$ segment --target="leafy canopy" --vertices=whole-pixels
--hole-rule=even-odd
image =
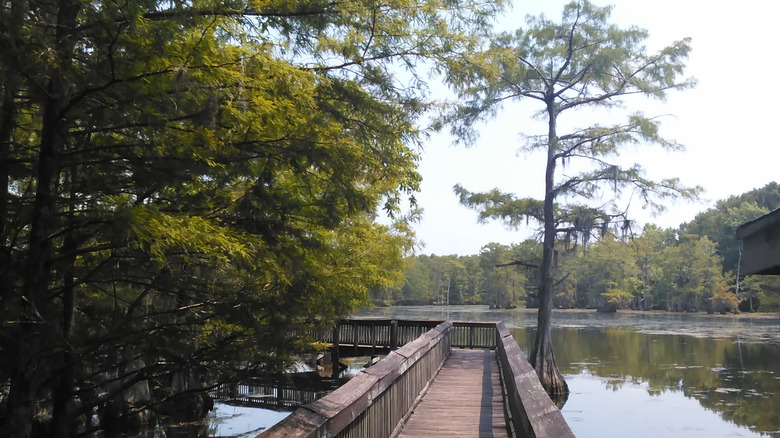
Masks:
[[[0,1],[0,99],[0,350],[11,359],[0,366],[0,379],[11,388],[0,409],[11,414],[0,426],[0,436],[31,436],[35,403],[53,399],[53,428],[65,436],[76,435],[74,420],[89,430],[93,413],[113,399],[137,402],[121,412],[141,412],[169,398],[174,376],[201,374],[229,380],[260,369],[279,370],[295,352],[312,347],[297,333],[323,326],[367,302],[367,289],[399,282],[403,254],[410,249],[413,236],[400,214],[399,202],[419,190],[416,143],[422,136],[417,120],[430,108],[419,66],[437,66],[444,55],[470,50],[501,2],[419,0],[359,1],[195,0],[132,0],[124,1]],[[399,221],[383,226],[373,219],[382,207]],[[177,391],[190,395],[215,382],[203,379]],[[147,398],[127,395],[136,382],[152,389]]]

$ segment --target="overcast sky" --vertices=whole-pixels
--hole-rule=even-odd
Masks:
[[[670,202],[665,213],[652,218],[635,199],[628,213],[642,223],[650,222],[666,227],[677,227],[713,205],[716,201],[757,188],[777,179],[777,138],[779,85],[777,80],[778,52],[777,20],[780,15],[780,2],[765,0],[745,0],[738,2],[691,0],[615,0],[608,2],[596,0],[598,6],[614,5],[611,21],[623,27],[634,25],[649,31],[648,47],[651,52],[686,37],[691,37],[693,50],[688,63],[687,76],[695,77],[699,83],[694,89],[672,92],[665,102],[632,99],[627,110],[643,110],[647,116],[664,115],[661,134],[686,146],[686,152],[668,153],[657,147],[626,150],[621,161],[638,162],[652,178],[679,177],[686,186],[701,186],[706,190],[700,203]],[[522,143],[519,134],[544,134],[544,123],[532,120],[532,105],[514,104],[504,108],[496,119],[482,126],[480,140],[469,148],[452,145],[452,139],[444,134],[434,136],[425,143],[419,170],[423,177],[422,189],[416,198],[424,211],[423,219],[416,227],[418,238],[425,244],[417,253],[444,255],[450,254],[475,255],[490,241],[508,245],[534,236],[534,227],[511,231],[498,222],[477,223],[477,213],[459,205],[451,187],[459,183],[472,192],[495,188],[521,196],[542,197],[544,157],[537,155],[518,155],[517,151]],[[559,22],[565,0],[519,0],[499,25],[506,31],[524,23],[526,14],[543,14]],[[622,121],[617,112],[612,120],[599,120],[603,125]]]

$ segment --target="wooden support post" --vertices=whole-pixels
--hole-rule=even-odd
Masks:
[[[391,351],[396,350],[398,346],[398,320],[391,320],[390,325],[390,344],[389,346]]]
[[[376,356],[375,347],[376,349],[376,332],[375,321],[371,321],[370,331],[371,351],[371,355],[372,357]]]
[[[332,372],[331,377],[334,379],[338,379],[340,372],[340,341],[339,337],[340,329],[340,325],[338,321],[333,330],[333,345],[331,349],[331,356]]]
[[[353,353],[356,357],[358,353],[359,337],[359,328],[358,321],[353,319],[352,323],[353,331],[354,349]]]

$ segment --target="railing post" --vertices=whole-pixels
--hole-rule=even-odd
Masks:
[[[352,321],[353,332],[354,350],[353,354],[357,357],[358,352],[359,338],[359,323],[356,319]]]
[[[391,351],[397,350],[398,336],[398,321],[394,319],[390,323],[390,344],[389,346]]]
[[[376,339],[376,325],[375,321],[371,321],[370,329],[371,351],[371,355],[373,358],[376,354],[375,355]]]
[[[331,350],[332,376],[331,374],[331,378],[338,379],[340,372],[340,341],[339,337],[340,329],[340,322],[337,321],[335,326],[333,330],[333,346]]]

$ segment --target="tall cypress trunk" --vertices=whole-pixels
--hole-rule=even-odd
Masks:
[[[5,407],[6,414],[0,435],[24,438],[34,436],[33,428],[36,405],[50,388],[43,387],[53,369],[58,369],[63,364],[51,363],[62,360],[62,356],[53,353],[61,345],[62,333],[56,323],[57,311],[49,293],[49,287],[52,280],[49,265],[53,248],[51,239],[55,226],[58,190],[61,167],[61,156],[67,140],[67,129],[64,113],[69,101],[70,86],[67,75],[76,41],[75,35],[76,19],[81,6],[80,0],[62,0],[58,2],[57,23],[53,48],[56,59],[53,63],[47,90],[47,95],[41,105],[43,115],[40,148],[35,172],[36,190],[22,292],[23,299],[19,309],[18,320],[24,327],[17,338],[15,356],[11,372],[11,383]]]
[[[0,112],[0,315],[8,306],[8,300],[11,293],[11,283],[8,278],[10,266],[10,248],[8,238],[8,233],[10,229],[8,210],[9,194],[9,164],[11,156],[11,138],[16,118],[16,108],[14,97],[16,91],[15,80],[11,78],[16,75],[11,71],[4,85],[4,93],[2,105]]]
[[[0,312],[8,310],[11,291],[11,283],[8,277],[10,273],[9,218],[8,204],[10,200],[9,193],[10,176],[9,172],[13,131],[16,126],[18,112],[16,102],[16,95],[19,91],[21,84],[21,71],[9,70],[3,84],[3,94],[0,109]],[[19,0],[12,3],[7,25],[7,39],[1,42],[5,45],[2,56],[6,58],[6,64],[10,66],[18,66],[22,45],[20,31],[27,6],[27,0]]]
[[[80,243],[75,231],[70,231],[64,238],[62,253],[68,256],[62,262],[63,279],[61,319],[62,319],[61,329],[64,342],[63,350],[60,354],[58,360],[61,366],[57,371],[56,382],[52,390],[52,407],[51,438],[61,437],[66,438],[74,435],[76,420],[73,415],[74,377],[75,366],[74,361],[76,357],[70,349],[70,340],[73,322],[75,290],[75,270],[76,256],[72,255]],[[74,186],[74,170],[65,177],[71,201],[76,197]],[[70,201],[68,218],[70,223],[73,223],[75,204]]]
[[[537,330],[534,347],[531,354],[530,363],[535,369],[543,386],[551,396],[567,395],[569,391],[568,387],[558,368],[553,349],[551,338],[552,308],[556,227],[554,215],[554,205],[555,191],[554,180],[557,154],[556,109],[554,103],[554,97],[550,94],[547,101],[548,121],[548,143],[547,160],[545,180],[543,257],[540,268],[541,274]]]

